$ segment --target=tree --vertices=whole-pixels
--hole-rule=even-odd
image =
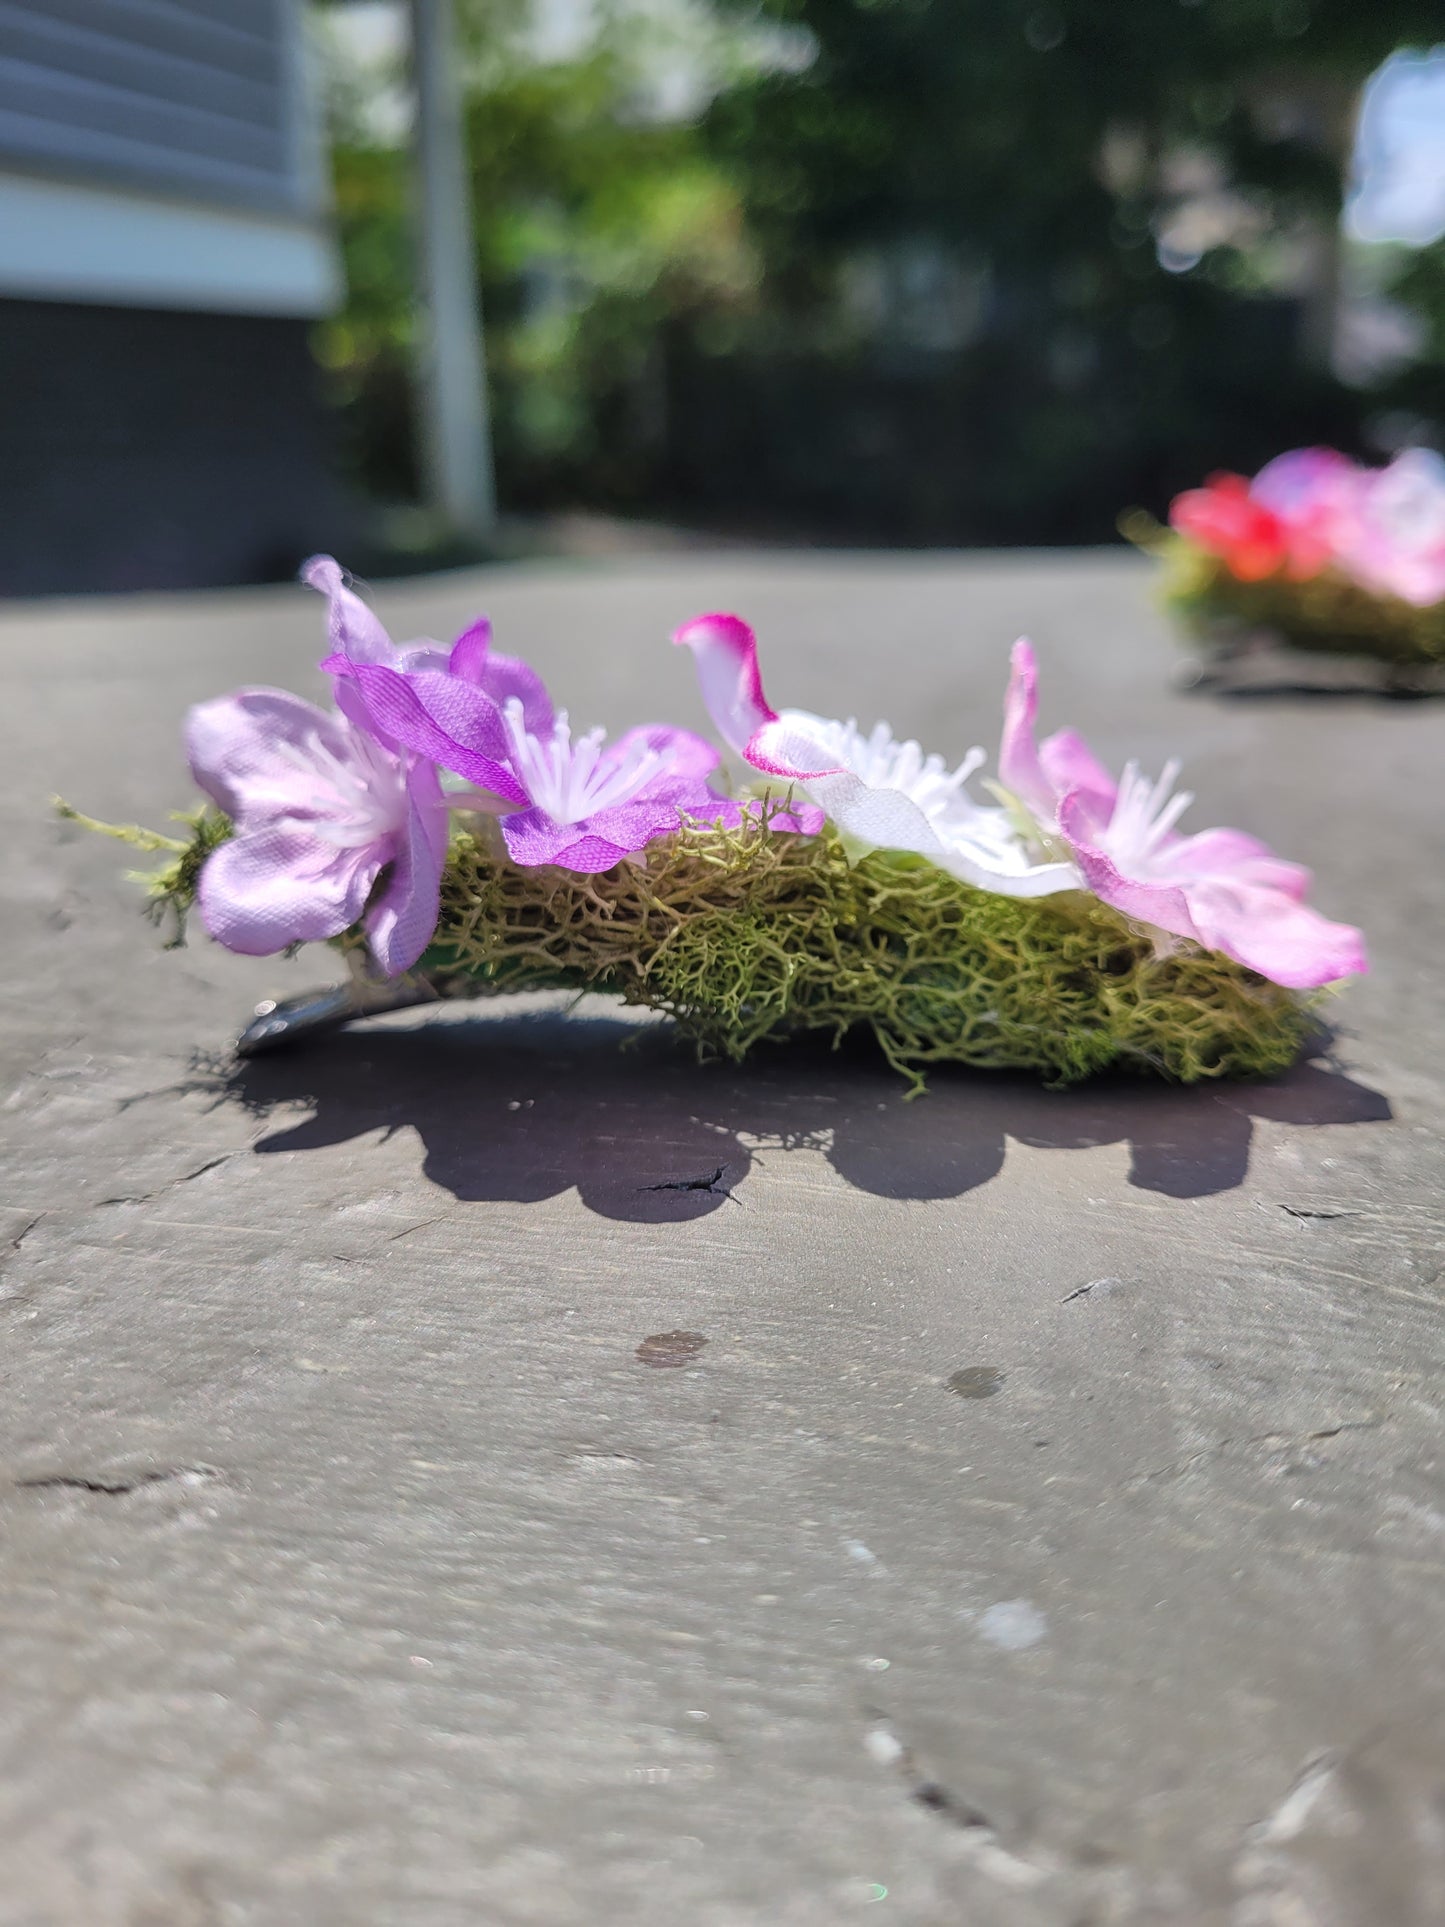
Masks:
[[[991,292],[972,340],[934,378],[978,383],[995,505],[1018,534],[1082,513],[1089,493],[1115,486],[1157,496],[1205,464],[1256,459],[1300,431],[1350,438],[1358,408],[1326,373],[1338,273],[1338,218],[1358,86],[1401,39],[1438,29],[1436,10],[1410,0],[1363,8],[1349,0],[762,0],[765,14],[813,37],[817,55],[805,71],[752,76],[720,96],[707,119],[712,149],[733,171],[765,259],[768,304],[820,347],[839,342],[848,266],[871,252],[925,247],[987,276]]]

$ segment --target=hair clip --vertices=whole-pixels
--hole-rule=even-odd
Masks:
[[[1167,531],[1137,511],[1121,519],[1121,532],[1166,563],[1164,601],[1188,634],[1209,644],[1216,666],[1264,639],[1299,651],[1375,659],[1388,686],[1412,690],[1445,664],[1445,459],[1431,449],[1409,448],[1382,469],[1367,468],[1328,448],[1307,448],[1278,456],[1251,479],[1224,472],[1173,499]]]
[[[1031,1070],[1060,1085],[1118,1065],[1184,1080],[1280,1071],[1300,1052],[1318,990],[1366,968],[1362,937],[1306,905],[1308,874],[1239,830],[1181,831],[1177,763],[1150,779],[1132,762],[1116,780],[1070,729],[1036,741],[1037,668],[1030,644],[1014,645],[995,778],[969,791],[986,758],[977,747],[955,765],[888,730],[769,706],[752,630],[735,615],[702,615],[673,637],[692,654],[712,723],[752,779],[735,793],[721,781],[717,748],[684,728],[643,724],[609,743],[600,729],[576,733],[530,666],[492,650],[489,625],[479,621],[448,648],[425,642],[397,647],[330,558],[315,558],[302,576],[329,599],[331,711],[276,689],[247,688],[193,708],[186,727],[191,771],[209,800],[183,839],[112,829],[168,858],[149,880],[153,911],[198,918],[226,948],[259,957],[325,941],[349,960],[345,986],[262,1006],[238,1044],[249,1055],[374,1013],[433,1000],[535,989],[600,990],[668,1014],[703,1054],[738,1059],[759,1042],[809,1031],[867,1031],[915,1089],[934,1062]]]

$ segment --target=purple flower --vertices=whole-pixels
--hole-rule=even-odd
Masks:
[[[525,789],[530,807],[502,816],[501,829],[510,857],[521,866],[551,864],[586,873],[605,871],[658,838],[678,831],[683,817],[737,829],[746,814],[757,815],[766,807],[756,799],[733,799],[713,790],[708,780],[720,760],[714,747],[688,730],[662,725],[636,727],[608,746],[601,728],[573,738],[566,711],[559,712],[546,727],[529,728],[518,699],[510,698],[503,709],[512,767]],[[814,833],[821,827],[822,813],[803,807],[769,814],[772,828]]]
[[[321,667],[337,679],[338,694],[381,740],[412,750],[488,792],[511,860],[525,867],[553,864],[586,874],[603,871],[680,827],[684,817],[734,828],[769,807],[759,799],[730,799],[711,786],[719,752],[690,731],[659,725],[633,729],[609,746],[600,728],[574,738],[566,711],[555,711],[540,679],[523,662],[491,653],[489,628],[482,623],[465,633],[444,659],[434,649],[395,651],[371,613],[342,584],[337,566],[324,557],[307,565],[306,578],[331,596],[334,650]],[[823,814],[804,806],[792,811],[768,810],[774,829],[816,833]]]
[[[196,780],[233,822],[235,836],[209,856],[200,879],[198,898],[202,922],[219,943],[247,955],[268,955],[297,942],[328,939],[363,921],[373,958],[387,976],[399,975],[413,965],[429,943],[438,915],[439,881],[447,847],[447,809],[433,766],[409,753],[399,754],[343,715],[330,714],[284,691],[251,688],[193,707],[187,722],[187,748]]]
[[[1195,941],[1288,988],[1313,988],[1368,969],[1361,932],[1327,920],[1303,902],[1310,880],[1308,870],[1276,858],[1266,846],[1242,832],[1222,828],[1181,836],[1174,825],[1192,800],[1188,793],[1171,794],[1180,766],[1171,760],[1155,783],[1143,777],[1131,761],[1116,785],[1079,736],[1065,730],[1036,745],[1037,671],[1032,647],[1023,639],[1014,646],[1000,757],[1001,782],[1032,822],[1032,836],[1041,850],[1070,857],[1084,886],[1126,916],[1169,937]]]

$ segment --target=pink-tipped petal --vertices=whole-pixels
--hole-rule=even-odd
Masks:
[[[380,620],[362,599],[346,585],[344,572],[333,557],[318,554],[307,561],[299,572],[302,582],[326,595],[329,601],[328,629],[331,654],[339,653],[359,662],[390,663],[394,656],[393,644]]]
[[[732,751],[741,755],[761,727],[777,719],[763,691],[757,657],[755,632],[736,615],[715,612],[695,619],[674,632],[673,643],[691,648],[696,663],[703,700],[717,730]]]
[[[812,784],[824,777],[839,777],[851,774],[837,762],[837,753],[824,730],[802,712],[789,712],[763,724],[745,744],[742,753],[750,764],[764,773],[790,781],[806,781]]]
[[[1189,887],[1193,879],[1230,873],[1244,883],[1259,885],[1278,891],[1296,901],[1303,901],[1312,880],[1307,868],[1279,858],[1263,843],[1244,832],[1220,827],[1181,838],[1168,849],[1165,860],[1170,877]]]
[[[999,754],[999,779],[1004,788],[1019,799],[1043,824],[1052,821],[1057,796],[1044,771],[1035,742],[1035,728],[1038,702],[1036,658],[1031,643],[1024,637],[1014,643],[1010,659],[1010,677],[1005,696],[1004,715]]]

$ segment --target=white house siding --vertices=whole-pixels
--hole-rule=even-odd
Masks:
[[[315,105],[306,83],[301,0],[0,0],[0,295],[294,315],[325,313],[340,297],[337,258],[326,220],[325,179]]]

